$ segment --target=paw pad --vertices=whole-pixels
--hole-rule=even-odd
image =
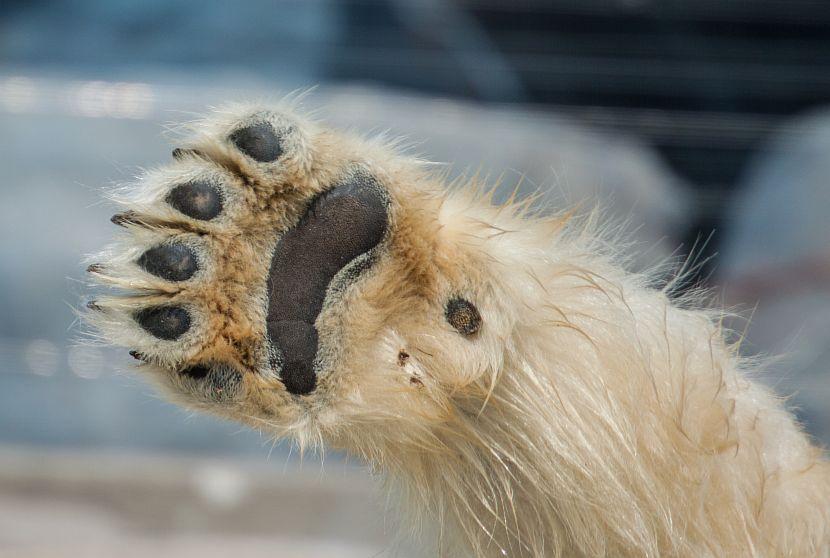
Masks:
[[[462,298],[453,298],[447,303],[445,311],[445,317],[450,325],[463,335],[468,336],[475,334],[481,327],[482,319],[478,310],[472,303]]]
[[[177,339],[189,329],[191,324],[191,318],[188,312],[183,308],[175,306],[158,306],[144,309],[139,311],[134,314],[134,318],[139,325],[145,330],[156,337],[163,340],[173,340]]]
[[[359,149],[333,149],[336,137],[331,140],[318,127],[273,110],[258,108],[218,115],[214,120],[199,121],[172,155],[176,163],[148,172],[136,186],[119,189],[112,198],[125,208],[111,220],[126,229],[88,270],[96,282],[125,292],[90,302],[88,317],[110,339],[129,348],[145,370],[165,372],[170,386],[207,405],[241,399],[245,390],[268,384],[282,397],[308,395],[324,386],[325,374],[335,369],[341,356],[338,321],[345,300],[361,292],[350,288],[389,254],[384,243],[392,244],[393,197],[374,171],[374,163],[363,162]]]
[[[260,122],[240,129],[234,132],[230,136],[230,140],[240,151],[258,162],[272,162],[278,159],[283,153],[283,149],[279,138],[271,125],[265,122]]]
[[[386,197],[377,181],[366,173],[356,172],[312,202],[297,226],[283,234],[274,250],[267,287],[269,292],[266,326],[268,341],[282,355],[282,369],[280,375],[288,391],[295,394],[308,394],[315,388],[316,380],[314,369],[318,338],[314,324],[320,312],[330,284],[337,273],[357,258],[366,254],[381,242],[387,230],[388,221]]]
[[[193,276],[198,269],[197,259],[192,249],[182,244],[166,244],[149,249],[140,256],[136,263],[145,271],[169,281],[184,281]]]
[[[301,395],[311,393],[316,387],[316,375],[314,371],[313,364],[318,349],[318,334],[313,324],[302,320],[277,320],[267,322],[267,333],[272,344],[277,346],[281,357],[270,364],[279,371],[281,379],[290,393]]]
[[[209,221],[219,215],[223,208],[223,203],[221,195],[214,186],[204,181],[193,181],[175,187],[166,198],[167,203],[180,212],[194,219]]]

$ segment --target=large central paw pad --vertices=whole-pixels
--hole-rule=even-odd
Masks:
[[[354,280],[370,263],[370,250],[379,244],[386,232],[388,219],[387,212],[388,201],[385,193],[371,176],[357,173],[319,196],[312,202],[298,225],[281,236],[273,255],[268,281],[267,337],[273,351],[272,365],[281,371],[281,376],[288,390],[293,393],[308,393],[314,389],[316,381],[314,369],[318,346],[318,334],[314,324],[322,308],[327,292],[335,276],[347,267],[344,279]]]
[[[294,117],[266,110],[231,110],[194,125],[190,139],[174,151],[172,164],[146,174],[136,185],[115,191],[111,197],[126,208],[112,220],[125,228],[123,235],[88,267],[96,280],[119,290],[90,302],[90,321],[110,340],[130,348],[136,357],[162,371],[177,390],[206,403],[232,404],[254,383],[279,379],[287,393],[301,395],[313,392],[333,350],[323,350],[317,319],[371,268],[389,234],[392,204],[388,191],[359,156],[327,133]]]

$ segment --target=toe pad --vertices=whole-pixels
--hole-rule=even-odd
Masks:
[[[185,215],[197,220],[210,220],[219,215],[223,207],[223,201],[217,189],[212,185],[203,181],[193,181],[175,187],[166,197],[166,201],[174,208]]]
[[[156,337],[165,340],[173,340],[177,339],[189,329],[191,324],[191,319],[189,313],[183,308],[175,306],[158,306],[144,309],[139,311],[134,314],[134,318],[139,325],[145,330]]]
[[[357,172],[322,195],[313,200],[297,226],[285,233],[279,241],[273,254],[268,282],[267,336],[270,344],[280,352],[283,360],[280,375],[290,393],[306,394],[315,389],[316,379],[314,368],[318,338],[315,323],[321,311],[330,284],[337,273],[358,257],[367,253],[380,243],[386,233],[388,222],[386,193],[374,177],[362,172]]]
[[[166,244],[149,249],[140,256],[136,263],[145,271],[169,281],[184,281],[192,277],[198,269],[197,259],[192,249],[182,244]]]
[[[279,138],[270,124],[261,122],[240,129],[232,133],[230,137],[231,142],[242,152],[253,159],[259,162],[272,162],[278,159],[282,153],[283,149]]]

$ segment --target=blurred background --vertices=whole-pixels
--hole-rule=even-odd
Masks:
[[[305,104],[336,125],[405,137],[417,152],[435,161],[451,162],[453,174],[481,172],[525,192],[540,190],[549,207],[601,202],[613,219],[630,224],[636,268],[692,253],[698,265],[691,283],[714,288],[726,306],[743,308],[753,319],[732,324],[747,335],[742,350],[748,355],[774,355],[761,376],[785,395],[808,430],[823,443],[830,442],[830,109],[830,5],[824,0],[258,0],[249,1],[3,0],[0,4],[0,310],[0,555],[5,556],[283,556],[412,556],[414,548],[396,544],[369,474],[339,455],[299,457],[259,433],[179,410],[160,400],[131,370],[127,352],[73,344],[80,334],[73,311],[84,299],[82,256],[99,248],[110,238],[112,209],[100,201],[100,189],[170,158],[163,127],[225,100],[271,98],[317,84]]]

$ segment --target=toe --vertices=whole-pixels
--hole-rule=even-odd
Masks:
[[[232,228],[239,217],[248,214],[255,197],[242,178],[221,165],[202,158],[193,157],[175,161],[167,166],[147,171],[133,183],[121,186],[109,192],[110,199],[124,209],[112,218],[112,222],[126,228],[166,228],[219,234]]]
[[[311,171],[315,144],[318,131],[314,125],[290,113],[263,106],[240,105],[225,107],[203,120],[193,123],[181,140],[184,147],[178,148],[174,154],[175,158],[182,161],[190,159],[210,160],[236,174],[262,194],[302,188]]]
[[[171,228],[161,228],[129,225],[125,232],[117,236],[115,241],[89,260],[93,262],[87,269],[96,283],[117,289],[126,295],[135,294],[147,295],[155,293],[172,296],[184,292],[193,292],[215,275],[215,255],[221,252],[220,241],[209,235],[178,231]]]

